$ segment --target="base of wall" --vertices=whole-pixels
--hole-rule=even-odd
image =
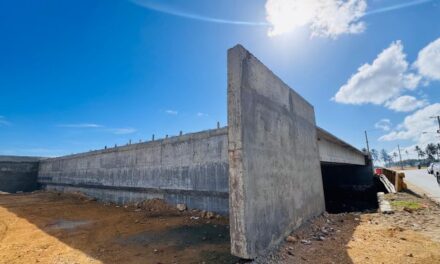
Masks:
[[[214,212],[225,215],[229,214],[229,197],[228,193],[203,193],[199,191],[177,190],[150,189],[144,188],[117,188],[109,186],[78,186],[67,184],[43,184],[42,188],[45,190],[64,192],[80,192],[103,202],[110,202],[123,205],[124,204],[130,204],[156,198],[162,199],[168,203],[175,205],[181,203],[186,204],[189,209],[196,209]]]

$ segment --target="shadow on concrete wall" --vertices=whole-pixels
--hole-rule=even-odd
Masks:
[[[41,263],[68,263],[72,261],[80,263],[94,263],[98,261],[105,263],[199,263],[237,263],[239,259],[230,255],[229,229],[227,219],[190,219],[195,213],[187,212],[180,212],[171,207],[165,205],[157,204],[150,207],[150,211],[137,209],[133,207],[126,208],[107,205],[70,195],[47,192],[39,192],[26,194],[0,195],[0,252],[5,263],[33,263],[37,260]]]

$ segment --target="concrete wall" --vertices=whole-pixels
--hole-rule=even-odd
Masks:
[[[284,83],[244,48],[239,45],[228,51],[228,120],[230,191],[230,215],[231,249],[234,255],[249,259],[254,257],[280,242],[287,234],[307,220],[322,213],[325,209],[314,112],[313,107]]]
[[[155,141],[73,155],[45,160],[41,162],[38,178],[44,189],[66,191],[80,191],[104,201],[110,201],[118,203],[128,203],[151,198],[161,198],[172,204],[185,203],[191,208],[195,208],[228,214],[228,187],[227,128],[222,128]]]
[[[31,157],[5,156],[0,156],[0,191],[5,192],[13,193],[21,191],[24,192],[34,191],[38,188],[37,179],[39,160],[41,158]]]
[[[349,164],[356,165],[366,165],[365,160],[365,154],[354,147],[334,136],[323,129],[318,127],[317,129],[318,135],[318,142],[320,161],[327,163]]]

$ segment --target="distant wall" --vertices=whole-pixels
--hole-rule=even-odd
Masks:
[[[37,179],[39,162],[39,158],[31,157],[5,156],[0,156],[0,191],[4,192],[15,193],[20,191],[25,192],[33,191],[38,189]]]
[[[118,203],[128,203],[153,198],[161,198],[172,204],[185,203],[188,207],[228,214],[228,191],[227,128],[222,129],[212,130],[143,143],[136,144],[45,160],[41,162],[38,180],[47,190],[72,191],[80,191],[104,201],[110,201]]]
[[[333,135],[321,128],[317,127],[318,142],[320,161],[327,163],[347,164],[356,165],[366,165],[366,158],[364,153]]]
[[[255,257],[269,248],[276,245],[293,230],[309,219],[322,213],[325,209],[324,197],[318,149],[314,110],[312,106],[284,83],[250,53],[241,46],[236,46],[228,51],[228,105],[230,189],[230,218],[231,250],[234,255],[249,259]]]

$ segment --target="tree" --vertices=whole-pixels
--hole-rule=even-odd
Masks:
[[[386,167],[387,165],[387,163],[388,165],[391,159],[391,157],[384,148],[383,150],[382,148],[381,153],[381,157],[385,164]]]
[[[436,147],[437,149],[437,158],[440,162],[440,143],[438,143]]]
[[[415,147],[416,154],[417,152],[418,159],[420,159],[420,152],[421,150],[419,146],[417,144]]]
[[[426,153],[424,151],[420,150],[418,155],[419,155],[423,160],[426,155]]]
[[[375,149],[371,149],[370,154],[371,152],[371,156],[373,160],[374,161],[379,161],[379,154],[377,150]]]
[[[427,156],[427,158],[429,161],[433,161],[435,159],[434,157],[437,153],[437,148],[435,144],[431,143],[430,143],[426,146],[425,151],[425,152]]]

